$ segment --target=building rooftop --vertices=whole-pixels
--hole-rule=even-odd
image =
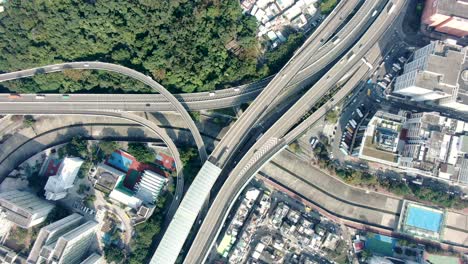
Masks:
[[[79,158],[70,158],[66,157],[62,162],[58,170],[57,175],[51,176],[49,177],[45,187],[45,195],[47,200],[57,200],[63,198],[66,194],[66,190],[72,187],[75,179],[83,162],[85,162]]]
[[[454,16],[464,18],[468,18],[468,1],[466,0],[438,0],[436,8],[437,8],[437,13],[449,16]]]

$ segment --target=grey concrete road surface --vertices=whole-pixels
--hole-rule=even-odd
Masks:
[[[204,258],[213,244],[220,227],[239,192],[248,181],[261,167],[264,163],[270,159],[284,146],[296,138],[307,128],[319,118],[339,100],[343,99],[347,93],[341,90],[330,100],[299,125],[300,129],[295,129],[292,133],[281,138],[318,100],[326,91],[346,76],[345,79],[351,77],[349,73],[357,71],[363,63],[359,63],[364,56],[369,56],[368,51],[375,54],[374,46],[379,51],[379,40],[390,26],[398,15],[406,1],[400,0],[387,5],[366,33],[348,54],[355,54],[344,59],[343,63],[339,62],[291,108],[260,138],[232,171],[211,206],[186,258],[185,263],[202,263]]]
[[[183,118],[192,134],[197,145],[201,161],[204,162],[207,158],[207,152],[202,138],[194,122],[182,104],[168,91],[161,85],[150,77],[134,70],[126,67],[114,64],[99,62],[70,62],[68,63],[63,63],[30,69],[8,73],[0,74],[0,82],[28,77],[29,77],[39,73],[46,73],[59,71],[67,69],[89,69],[109,71],[114,72],[131,77],[145,84],[154,89],[165,97]],[[19,107],[21,110],[21,105],[13,105],[13,107]],[[87,108],[81,108],[81,110],[87,110]]]

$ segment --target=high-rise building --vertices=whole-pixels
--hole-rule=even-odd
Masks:
[[[6,192],[0,193],[0,217],[5,218],[10,221],[23,228],[29,228],[43,222],[49,213],[54,207],[54,205],[44,200],[29,192],[15,190]]]
[[[460,37],[468,36],[468,0],[426,0],[424,10],[422,16],[422,23],[427,26],[439,32],[445,33]]]
[[[28,258],[28,263],[62,264],[75,263],[79,263],[89,257],[88,253],[91,245],[96,237],[96,232],[98,223],[94,221],[86,221],[80,214],[73,214],[69,216],[42,228]]]
[[[48,225],[42,228],[39,233],[31,251],[28,257],[28,263],[36,263],[39,259],[39,255],[41,251],[42,247],[52,242],[57,240],[60,236],[73,229],[80,225],[83,221],[83,217],[80,215],[75,213],[55,222]]]
[[[96,264],[105,263],[105,262],[102,256],[96,253],[94,253],[80,263],[81,264]]]
[[[413,60],[405,65],[403,74],[396,79],[394,92],[405,96],[409,96],[416,101],[434,101],[442,106],[452,108],[461,111],[468,111],[468,63],[466,60],[467,49],[460,46],[439,41],[434,41],[426,46],[416,51],[414,54]]]
[[[62,162],[58,170],[57,175],[51,176],[49,177],[45,187],[45,196],[47,200],[58,200],[64,198],[67,194],[67,190],[73,187],[74,181],[76,177],[83,162],[83,160],[79,158],[70,158],[66,157]]]

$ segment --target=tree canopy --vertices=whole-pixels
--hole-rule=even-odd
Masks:
[[[146,144],[138,142],[132,142],[128,144],[128,150],[127,148],[128,153],[135,157],[139,162],[149,163],[154,162],[155,158],[155,153],[153,149],[149,148]]]
[[[143,0],[128,1],[122,0],[111,1],[89,0],[39,0],[35,1],[8,1],[5,5],[5,11],[0,14],[0,71],[10,71],[46,65],[58,62],[96,60],[121,64],[150,75],[173,92],[187,92],[211,90],[225,85],[267,75],[266,67],[258,68],[257,63],[259,45],[256,36],[256,21],[254,17],[243,15],[238,1],[164,0],[159,1]],[[126,91],[148,91],[148,87],[133,82],[125,77],[103,72],[69,70],[62,73],[56,73],[45,76],[40,74],[30,79],[7,82],[2,85],[9,90],[25,92],[51,91],[67,92],[80,91],[86,89],[107,89],[111,88]]]

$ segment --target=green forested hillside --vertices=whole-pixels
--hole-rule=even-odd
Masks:
[[[6,3],[4,12],[0,14],[0,71],[4,72],[67,61],[95,60],[118,63],[148,74],[174,92],[188,92],[210,90],[221,87],[226,84],[258,78],[267,74],[267,68],[257,68],[258,44],[255,38],[256,26],[255,18],[242,15],[238,1],[234,0],[58,0],[36,0],[32,1],[12,0]],[[7,89],[24,92],[35,92],[43,90],[66,92],[80,91],[92,89],[117,89],[125,91],[148,91],[144,86],[119,75],[99,72],[81,71],[71,71],[64,74],[60,73],[44,76],[38,76],[31,79],[4,83]]]

